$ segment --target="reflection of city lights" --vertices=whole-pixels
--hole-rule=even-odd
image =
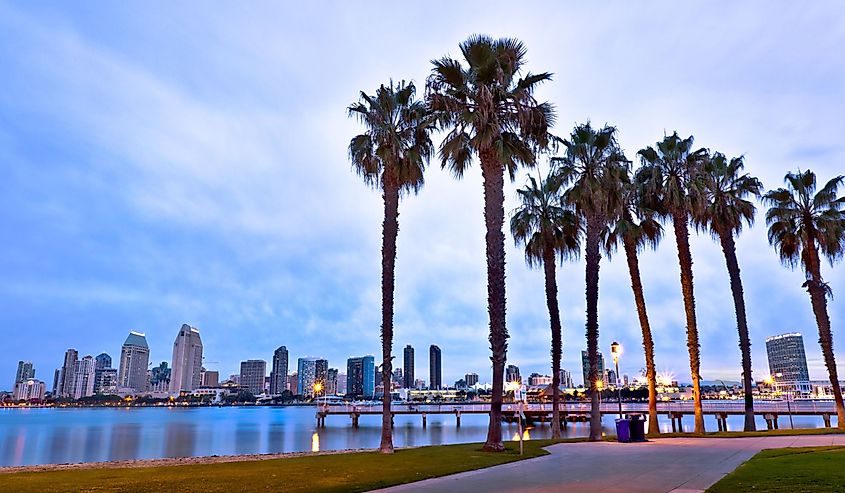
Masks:
[[[320,450],[320,441],[319,436],[317,432],[314,432],[312,436],[312,440],[311,449],[312,452],[319,452]]]
[[[523,440],[528,441],[526,440],[530,440],[530,436],[529,431],[527,428],[523,433]]]
[[[518,441],[520,440],[519,433],[517,432],[513,435],[512,441]]]

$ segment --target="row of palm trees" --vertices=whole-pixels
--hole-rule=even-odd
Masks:
[[[501,419],[507,346],[505,273],[504,192],[505,171],[513,182],[520,167],[534,167],[542,154],[554,155],[547,177],[529,177],[525,187],[517,191],[521,203],[511,216],[510,229],[516,244],[524,247],[527,265],[543,268],[550,323],[553,378],[553,437],[561,436],[558,412],[562,330],[557,297],[556,262],[579,257],[583,245],[586,263],[586,332],[592,402],[591,439],[601,439],[601,418],[598,403],[598,296],[600,264],[603,252],[609,259],[619,245],[625,253],[643,338],[649,394],[649,433],[657,433],[656,382],[653,342],[637,258],[644,246],[656,247],[663,233],[661,222],[671,221],[677,244],[695,408],[695,434],[704,432],[699,382],[700,355],[693,286],[692,257],[689,244],[690,228],[708,232],[720,243],[725,256],[735,308],[742,359],[746,430],[754,430],[750,345],[735,238],[755,217],[753,198],[762,198],[768,205],[769,240],[786,265],[803,267],[836,402],[839,427],[845,427],[845,412],[838,383],[826,304],[830,289],[820,274],[820,258],[840,259],[845,248],[845,199],[836,195],[843,178],[838,176],[816,192],[815,175],[809,171],[786,175],[786,187],[763,194],[760,181],[744,173],[744,160],[693,147],[693,137],[682,139],[675,133],[638,152],[640,166],[635,171],[619,146],[615,127],[594,128],[588,123],[576,126],[567,139],[557,138],[550,131],[556,119],[553,105],[535,100],[534,93],[539,84],[551,80],[551,74],[524,71],[526,49],[519,40],[475,35],[460,44],[462,60],[445,57],[434,61],[423,99],[417,98],[415,84],[402,82],[380,86],[373,95],[361,92],[359,101],[349,107],[349,114],[363,124],[367,131],[351,139],[348,152],[355,171],[370,185],[382,191],[384,206],[382,258],[382,375],[384,388],[389,390],[392,365],[394,276],[400,198],[422,189],[426,165],[436,150],[430,136],[437,130],[445,134],[437,152],[442,166],[459,179],[478,157],[483,177],[489,328],[492,368],[491,412],[485,451],[503,451]],[[381,452],[392,453],[390,392],[384,391]]]

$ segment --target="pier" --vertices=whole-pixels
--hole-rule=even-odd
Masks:
[[[754,403],[754,414],[763,416],[769,429],[780,429],[779,418],[789,416],[821,416],[825,427],[831,427],[831,415],[836,415],[834,400],[798,400],[789,402],[780,400],[761,400]],[[454,415],[456,428],[461,426],[461,414],[490,414],[490,404],[486,403],[395,403],[391,405],[391,415],[416,415],[420,417],[421,427],[426,428],[428,415]],[[382,415],[382,403],[349,404],[340,405],[320,405],[316,413],[317,428],[325,427],[326,419],[330,416],[347,416],[353,428],[359,427],[359,417],[367,415]],[[703,414],[714,417],[719,431],[727,431],[727,416],[745,414],[744,402],[740,400],[712,400],[702,402]],[[690,401],[672,401],[657,403],[658,415],[671,420],[673,432],[683,430],[682,417],[694,414],[694,403]],[[591,404],[584,402],[562,402],[559,406],[562,427],[569,422],[590,421]],[[522,412],[528,422],[551,422],[553,409],[550,403],[521,404]],[[622,402],[623,414],[648,414],[648,404],[644,402]],[[504,403],[502,407],[503,421],[515,421],[520,411],[520,403]],[[600,406],[601,415],[614,415],[619,413],[618,402],[605,400]]]

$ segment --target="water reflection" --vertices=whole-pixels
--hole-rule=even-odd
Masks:
[[[359,429],[353,429],[347,416],[330,416],[325,427],[315,432],[313,407],[294,406],[276,408],[262,407],[171,409],[152,408],[112,409],[0,409],[0,466],[189,456],[292,452],[316,450],[375,448],[380,444],[381,416],[361,416]],[[464,414],[459,428],[453,415],[429,415],[426,428],[422,428],[420,416],[396,416],[393,444],[398,447],[485,441],[489,418],[485,415]],[[523,431],[523,440],[551,438],[551,426],[547,423],[534,425]],[[589,422],[572,422],[562,429],[563,437],[583,437],[589,435]],[[794,416],[795,428],[821,427],[822,418],[809,416]],[[503,439],[520,440],[517,423],[502,423]],[[728,417],[728,430],[742,430],[742,415]],[[614,416],[604,416],[603,434],[614,434]],[[671,422],[663,416],[658,424],[662,432],[671,431]],[[683,418],[684,431],[693,431],[692,415]],[[716,430],[715,418],[707,415],[705,422],[708,429]],[[780,416],[780,429],[789,428],[787,416]],[[760,417],[757,421],[758,429],[765,429],[765,421]]]
[[[320,450],[320,438],[318,433],[314,432],[311,439],[311,451],[314,452],[319,452]]]

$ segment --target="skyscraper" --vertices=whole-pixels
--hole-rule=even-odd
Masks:
[[[582,372],[584,387],[588,389],[590,388],[589,377],[589,356],[587,351],[583,350],[581,351],[582,359]],[[598,351],[598,360],[597,364],[598,368],[598,378],[602,379],[605,386],[608,386],[604,369],[604,361],[602,353]]]
[[[95,394],[115,394],[117,391],[117,370],[112,368],[112,358],[107,353],[101,353],[94,358],[95,375],[94,380],[94,386],[93,390]]]
[[[404,355],[403,388],[414,388],[415,383],[414,364],[414,349],[411,345],[407,345],[404,349]]]
[[[327,373],[326,386],[326,395],[337,395],[338,391],[338,369],[334,368],[330,368]]]
[[[328,364],[327,360],[323,359],[317,359],[315,362],[315,382],[320,382],[323,388],[323,391],[325,391],[327,379],[328,379]]]
[[[254,395],[258,395],[264,393],[264,382],[266,371],[266,362],[263,360],[248,360],[240,363],[240,386],[248,390]]]
[[[112,360],[111,356],[106,353],[101,353],[95,357],[95,369],[104,369],[112,367]]]
[[[802,393],[808,393],[812,390],[809,381],[809,375],[802,335],[798,333],[787,333],[781,335],[773,336],[766,338],[766,346],[770,373],[774,377],[777,387],[783,390]]]
[[[118,386],[132,391],[138,393],[146,391],[148,382],[147,373],[147,369],[149,362],[149,348],[144,334],[133,331],[130,332],[121,349],[121,354],[118,375]]]
[[[75,362],[73,390],[71,392],[71,397],[78,399],[90,396],[94,394],[95,375],[95,368],[94,357],[87,355],[81,359]]]
[[[270,394],[277,395],[282,393],[286,388],[286,382],[288,373],[289,359],[289,354],[286,346],[281,346],[275,350],[272,361],[272,367],[270,375]]]
[[[574,388],[574,381],[573,383],[571,372],[565,369],[560,369],[560,385],[564,388]]]
[[[465,375],[464,380],[467,387],[472,387],[472,386],[477,384],[479,380],[479,376],[475,373],[469,373]]]
[[[66,351],[63,365],[60,371],[59,380],[59,385],[56,393],[61,397],[73,397],[73,389],[76,378],[75,373],[76,364],[78,360],[78,352],[74,349],[71,348]]]
[[[441,373],[442,369],[441,352],[440,348],[436,345],[431,345],[429,355],[430,370],[429,389],[436,390],[440,390],[442,387],[442,382]]]
[[[200,336],[199,330],[187,324],[183,324],[176,337],[173,347],[169,391],[175,393],[183,391],[191,391],[201,386],[201,377],[203,345]]]
[[[365,356],[349,358],[347,362],[346,387],[346,395],[353,397],[373,398],[375,391],[375,369],[374,356],[369,355]]]
[[[203,373],[201,384],[202,387],[219,387],[219,372],[212,370],[208,370]]]
[[[39,380],[32,378],[17,382],[16,381],[13,391],[13,399],[17,401],[44,400],[46,388],[45,383]]]
[[[35,378],[35,370],[31,361],[19,361],[18,365],[15,379],[15,383],[22,382],[26,380],[33,379]]]
[[[521,378],[520,371],[519,367],[512,365],[507,365],[505,373],[505,382],[521,382]]]

